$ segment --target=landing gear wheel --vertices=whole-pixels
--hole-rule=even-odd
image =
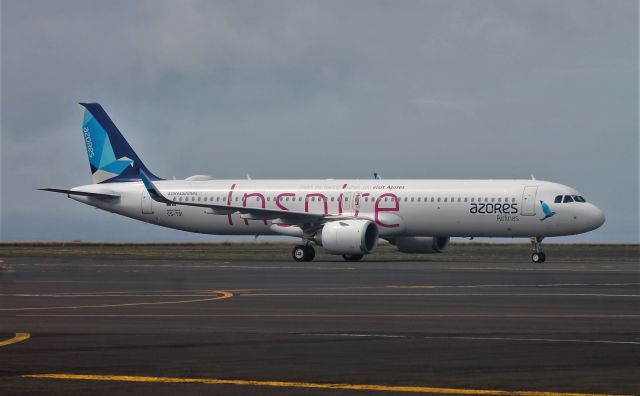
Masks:
[[[315,256],[315,249],[310,245],[306,245],[308,256],[306,260],[307,261],[309,262],[314,260]]]
[[[539,253],[532,253],[532,261],[535,263],[542,263],[545,261],[546,257],[545,253],[541,252]]]
[[[312,261],[315,256],[315,251],[312,246],[308,245],[296,245],[292,251],[292,256],[295,261],[300,262],[305,262]]]
[[[342,255],[343,259],[346,261],[354,262],[355,261],[360,261],[363,257],[363,255],[362,254],[356,255],[344,254],[346,255]]]
[[[532,236],[531,241],[533,248],[533,252],[531,256],[532,261],[535,263],[541,263],[545,262],[546,258],[546,256],[542,249],[542,247],[541,243],[543,239],[543,237],[533,237]]]

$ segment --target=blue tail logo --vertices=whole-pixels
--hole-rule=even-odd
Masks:
[[[143,169],[152,180],[159,180],[144,165],[101,106],[97,103],[79,103],[82,107],[82,131],[94,183],[133,181],[140,181],[137,169]]]
[[[552,211],[547,203],[541,200],[540,199],[541,206],[544,214],[545,216],[539,221],[543,221],[548,218],[552,217],[557,213]]]

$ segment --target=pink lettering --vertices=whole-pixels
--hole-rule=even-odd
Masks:
[[[263,194],[259,193],[250,193],[248,194],[244,194],[243,199],[243,207],[247,207],[247,199],[253,197],[258,197],[261,201],[261,207],[265,209],[266,203],[265,198]],[[245,225],[248,225],[248,220],[244,218]],[[263,220],[264,224],[267,225],[267,221]]]
[[[276,206],[280,209],[285,211],[289,211],[289,208],[285,207],[281,202],[281,200],[285,197],[293,197],[294,200],[295,198],[295,194],[293,193],[282,193],[277,196],[275,200]],[[284,227],[289,227],[290,225],[277,224],[279,225],[277,226]]]
[[[324,214],[327,215],[328,213],[328,203],[327,198],[324,194],[318,193],[310,193],[306,195],[305,202],[305,212],[309,212],[309,198],[312,197],[318,197],[318,198],[323,200]]]
[[[342,192],[339,196],[338,201],[338,214],[341,215],[342,215],[343,211],[343,204],[342,206],[343,198],[343,194]],[[343,190],[346,189],[347,185],[345,182],[342,187]]]
[[[382,212],[398,212],[400,207],[398,198],[395,194],[388,193],[380,195],[377,199],[375,203],[375,222],[380,226],[390,228],[395,228],[400,226],[400,224],[386,224],[382,222],[379,218],[379,214]],[[384,208],[386,207],[380,207],[380,203],[382,202],[384,197],[390,197],[394,203],[394,207]]]
[[[234,182],[230,188],[229,192],[228,193],[227,206],[231,206],[232,200],[232,196],[234,188],[235,190],[236,185]],[[233,225],[233,223],[232,214],[228,214],[228,219],[229,225]]]
[[[370,196],[370,194],[368,193],[357,193],[354,199],[354,203],[355,211],[354,216],[357,217],[360,212],[361,202],[362,198]]]

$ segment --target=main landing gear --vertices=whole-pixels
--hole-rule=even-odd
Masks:
[[[363,255],[361,254],[344,254],[342,256],[345,261],[351,262],[360,261],[363,257]]]
[[[532,236],[531,241],[533,247],[533,251],[531,257],[533,262],[536,263],[541,263],[545,262],[546,258],[546,256],[542,249],[541,243],[544,238],[542,237],[533,237]]]
[[[305,245],[297,245],[293,248],[292,252],[292,256],[295,261],[300,262],[309,262],[313,260],[315,256],[315,251],[313,247],[309,244]]]

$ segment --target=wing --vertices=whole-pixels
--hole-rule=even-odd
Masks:
[[[234,213],[240,213],[242,218],[249,220],[272,220],[276,223],[280,224],[303,225],[307,228],[312,228],[321,224],[327,221],[340,219],[351,218],[351,216],[340,216],[308,213],[304,212],[288,211],[273,209],[259,208],[229,205],[223,205],[211,203],[189,202],[176,202],[167,198],[141,169],[139,173],[146,189],[153,200],[166,204],[190,206],[200,207],[209,209],[215,214],[224,215]]]
[[[66,194],[69,195],[85,196],[88,197],[104,199],[109,199],[118,198],[121,196],[117,194],[98,193],[81,191],[73,190],[60,189],[50,188],[42,188],[37,190]]]

